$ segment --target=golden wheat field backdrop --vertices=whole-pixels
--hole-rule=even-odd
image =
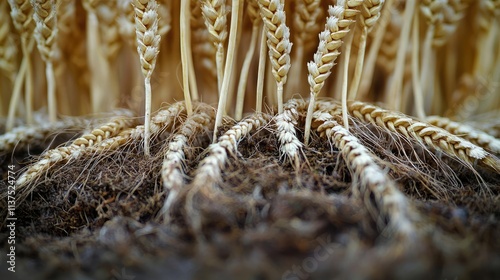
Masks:
[[[1,279],[129,279],[165,278],[170,279],[384,279],[403,278],[466,279],[473,278],[500,279],[500,0],[30,0],[0,0],[0,155]]]

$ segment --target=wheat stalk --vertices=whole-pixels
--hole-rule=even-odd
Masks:
[[[401,193],[394,183],[376,162],[380,160],[365,147],[360,142],[356,137],[341,125],[334,120],[333,116],[325,112],[317,111],[315,114],[315,121],[319,125],[317,129],[321,136],[325,137],[334,144],[333,145],[339,149],[352,174],[358,178],[359,184],[353,184],[353,196],[363,201],[377,223],[382,228],[389,227],[390,230],[394,230],[399,236],[410,238],[415,235],[416,229],[412,222],[413,210],[410,203],[403,193]],[[373,195],[374,201],[371,200]]]
[[[360,43],[356,63],[354,74],[351,82],[351,86],[349,90],[349,95],[348,99],[355,100],[357,95],[363,69],[365,53],[368,32],[372,29],[377,22],[380,16],[380,12],[384,4],[385,0],[365,0],[361,6],[359,6],[360,14],[358,23],[361,28]]]
[[[164,223],[167,223],[169,216],[170,209],[179,192],[184,185],[184,177],[186,177],[185,168],[185,155],[190,141],[209,127],[213,126],[215,114],[213,109],[203,105],[198,111],[186,119],[179,131],[168,144],[168,151],[165,153],[162,165],[161,175],[163,187],[168,193],[163,206],[160,211],[159,216],[164,218]]]
[[[144,152],[148,157],[150,154],[149,144],[150,140],[151,104],[151,77],[154,70],[159,51],[160,37],[158,29],[158,24],[159,20],[158,15],[158,5],[156,0],[134,0],[136,34],[138,47],[137,48],[140,57],[140,61],[143,75],[144,75],[145,94],[145,119]]]
[[[217,129],[221,124],[223,115],[225,111],[230,88],[231,79],[233,74],[234,63],[236,50],[236,46],[239,22],[239,17],[241,12],[240,5],[240,1],[235,1],[237,2],[233,2],[231,9],[231,17],[230,30],[227,55],[225,64],[224,73],[221,89],[219,93],[219,100],[217,110],[216,118],[213,135],[213,141],[216,142]]]
[[[283,113],[283,88],[287,80],[287,75],[291,66],[290,59],[290,55],[292,44],[289,39],[290,35],[290,31],[286,24],[286,17],[284,9],[284,0],[258,0],[261,15],[264,23],[264,27],[266,31],[267,39],[267,44],[269,51],[269,56],[272,68],[272,72],[277,84],[278,113]]]
[[[325,30],[319,34],[319,44],[313,60],[307,64],[309,74],[308,75],[308,80],[310,87],[310,96],[308,109],[305,124],[304,144],[307,145],[309,141],[312,117],[316,99],[324,85],[325,81],[329,77],[335,61],[340,54],[339,50],[343,42],[342,40],[349,31],[349,27],[353,21],[349,19],[344,19],[345,14],[344,1],[339,1],[335,7],[329,6],[329,16],[325,25]]]
[[[409,139],[412,139],[444,153],[465,163],[469,164],[473,164],[477,162],[496,171],[500,171],[500,160],[483,149],[460,137],[450,133],[445,130],[426,123],[415,120],[412,118],[397,112],[386,110],[379,107],[361,102],[352,102],[349,107],[349,112],[356,118],[364,122],[367,122],[392,132],[398,133]]]
[[[16,110],[19,98],[22,80],[24,80],[25,84],[26,117],[27,123],[31,124],[34,122],[32,113],[33,111],[33,93],[34,95],[32,69],[30,55],[33,45],[33,41],[32,37],[34,25],[33,24],[33,8],[28,0],[8,0],[11,10],[10,14],[15,28],[21,37],[21,45],[23,56],[23,60],[16,79],[11,101],[9,108],[8,118],[6,127],[7,131],[13,128],[15,110]]]
[[[393,73],[393,77],[389,92],[387,95],[388,99],[389,108],[397,110],[400,110],[402,86],[403,82],[403,76],[404,72],[405,62],[412,24],[416,6],[417,5],[416,0],[411,0],[406,2],[403,17],[403,22],[400,35],[398,40],[399,44],[397,51],[395,66]]]
[[[259,7],[256,0],[247,0],[247,12],[249,16],[252,23],[252,29],[251,33],[250,46],[246,54],[242,68],[239,80],[237,91],[237,97],[235,115],[235,120],[240,120],[243,114],[243,110],[244,100],[247,82],[251,64],[257,43],[259,32],[260,17],[259,14]]]

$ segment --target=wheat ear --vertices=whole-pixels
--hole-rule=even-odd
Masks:
[[[275,122],[277,130],[278,139],[280,144],[279,148],[281,156],[285,156],[289,160],[294,163],[294,167],[298,168],[300,163],[299,158],[299,153],[302,147],[302,143],[297,137],[295,128],[297,125],[299,117],[299,111],[302,111],[303,107],[307,106],[307,103],[295,99],[291,99],[284,104],[284,109],[283,113],[279,114],[275,117]]]
[[[158,29],[158,24],[159,20],[158,15],[158,5],[156,0],[134,0],[135,16],[135,23],[138,48],[137,49],[140,57],[140,61],[144,77],[145,91],[145,119],[144,152],[146,156],[150,156],[150,151],[149,144],[150,140],[151,104],[151,84],[150,80],[155,67],[156,62],[159,51],[160,37]]]
[[[206,129],[213,126],[215,114],[214,111],[206,106],[202,106],[199,110],[189,117],[186,120],[180,128],[180,131],[173,137],[172,141],[168,143],[168,150],[164,156],[161,172],[161,176],[164,189],[168,192],[163,206],[160,212],[160,217],[163,217],[164,223],[167,223],[169,216],[170,209],[179,192],[184,185],[185,184],[184,179],[186,177],[185,168],[185,162],[187,149],[191,140]]]
[[[87,154],[87,148],[97,145],[101,142],[117,135],[125,129],[133,125],[134,122],[130,113],[125,113],[128,115],[115,117],[109,122],[94,129],[89,133],[82,136],[73,141],[70,145],[50,150],[43,153],[38,161],[31,165],[29,167],[19,178],[16,183],[19,186],[24,186],[41,175],[45,171],[55,164],[78,158],[83,155]]]
[[[380,17],[380,12],[384,4],[384,0],[366,0],[359,8],[360,12],[360,16],[358,22],[361,27],[361,32],[360,43],[355,67],[354,74],[349,91],[349,100],[355,100],[357,95],[363,69],[365,53],[368,32],[370,31],[377,22]]]
[[[220,93],[222,84],[224,72],[224,45],[228,35],[227,28],[227,23],[226,0],[201,0],[202,10],[202,14],[205,20],[205,24],[209,32],[210,36],[209,38],[213,43],[216,49],[216,63],[218,87]]]
[[[480,147],[475,145],[470,142],[443,129],[423,122],[418,121],[401,113],[385,110],[379,107],[361,102],[352,102],[349,107],[349,112],[356,118],[364,122],[370,123],[374,125],[395,133],[401,134],[409,139],[413,139],[436,150],[441,151],[450,156],[468,164],[473,164],[477,162],[500,173],[500,160]]]
[[[151,138],[161,135],[164,131],[172,131],[175,127],[176,121],[182,117],[182,115],[185,111],[185,103],[182,101],[174,104],[165,109],[160,110],[159,112],[152,116],[150,126]],[[111,150],[115,150],[128,144],[132,141],[135,142],[143,140],[145,133],[144,134],[145,129],[144,125],[139,125],[135,127],[126,129],[117,135],[88,148],[89,153],[96,154],[106,152]]]
[[[322,17],[323,11],[320,0],[294,0],[295,5],[293,17],[293,26],[292,30],[294,35],[294,52],[291,60],[294,61],[294,66],[290,70],[290,77],[301,77],[302,73],[302,63],[304,59],[304,54],[306,46],[313,40],[315,35],[321,31],[321,25],[317,23],[319,18]],[[302,80],[297,78],[289,80],[287,87],[288,93],[293,92],[297,92],[299,91]]]
[[[13,98],[10,103],[6,130],[8,131],[13,128],[15,113],[21,88],[22,81],[24,80],[25,85],[26,119],[28,124],[33,124],[34,121],[32,111],[33,113],[33,93],[34,95],[32,68],[30,56],[33,46],[33,41],[32,37],[33,31],[33,8],[29,0],[7,0],[11,8],[11,16],[14,26],[21,38],[21,45],[23,56],[22,62],[15,83],[13,94]]]
[[[252,23],[252,29],[251,33],[250,46],[246,54],[242,68],[239,80],[237,91],[237,95],[235,115],[235,120],[240,120],[243,114],[244,100],[247,82],[251,64],[254,54],[257,43],[259,32],[260,19],[259,12],[259,7],[256,0],[247,0],[247,12],[249,16]]]
[[[304,144],[308,145],[310,133],[312,117],[316,99],[324,85],[325,81],[330,75],[336,59],[340,54],[339,50],[343,42],[342,40],[349,31],[349,27],[353,21],[348,19],[344,19],[344,14],[345,10],[343,1],[340,0],[335,7],[329,6],[329,16],[326,22],[324,31],[321,32],[319,36],[319,44],[313,60],[307,64],[309,74],[308,75],[308,80],[310,87],[310,96],[305,125]]]
[[[425,119],[428,123],[433,125],[444,129],[455,135],[459,136],[469,141],[474,144],[483,148],[491,152],[496,154],[500,154],[500,140],[488,134],[469,125],[453,121],[447,118],[436,116],[430,116]]]
[[[238,143],[252,132],[267,124],[271,118],[269,115],[260,113],[254,113],[253,115],[240,121],[218,138],[218,141],[210,145],[207,150],[209,154],[200,163],[192,184],[195,186],[202,186],[213,187],[212,183],[220,182],[222,178],[221,174],[228,159],[228,154],[233,157],[237,157],[237,149]]]
[[[56,4],[55,0],[31,0],[31,4],[33,5],[34,11],[33,17],[36,24],[34,35],[37,42],[37,46],[42,58],[46,64],[47,96],[48,94],[48,111],[51,123],[57,121],[57,112],[55,91],[56,89],[53,64],[53,58],[56,46],[57,48],[56,41],[58,31],[57,22]]]
[[[401,191],[396,187],[394,183],[376,162],[380,160],[365,147],[360,142],[357,138],[346,129],[335,121],[331,114],[319,111],[315,113],[315,123],[320,124],[317,129],[321,136],[325,137],[334,144],[333,145],[339,149],[352,174],[358,178],[359,183],[353,185],[353,195],[358,199],[362,200],[381,229],[388,228],[395,231],[398,236],[405,237],[412,237],[415,233],[416,229],[412,222],[411,217],[412,213],[411,204]]]
[[[54,122],[55,123],[47,122],[45,119],[38,121],[35,114],[35,120],[38,125],[32,125],[15,127],[14,129],[4,134],[0,135],[0,154],[22,150],[33,144],[42,143],[53,135],[69,129],[76,129],[84,127],[88,122],[88,120],[80,118],[68,118]]]
[[[290,31],[286,24],[286,17],[284,9],[284,0],[258,0],[261,15],[264,23],[264,27],[266,31],[267,39],[267,44],[269,51],[269,56],[272,68],[272,72],[277,84],[278,113],[283,113],[283,89],[286,82],[288,72],[291,66],[290,59],[290,55],[292,44],[290,41]]]

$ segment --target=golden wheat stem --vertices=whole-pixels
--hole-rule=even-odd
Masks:
[[[237,92],[237,96],[235,116],[235,120],[240,120],[243,114],[244,100],[247,82],[251,64],[255,50],[257,42],[259,32],[259,24],[255,24],[252,26],[252,30],[250,42],[250,47],[247,52],[242,68],[240,76],[239,81]]]
[[[256,112],[258,113],[262,112],[263,96],[264,85],[264,81],[266,70],[266,61],[267,63],[266,54],[267,47],[266,38],[266,32],[264,27],[262,27],[260,40],[260,44],[259,59],[257,79],[256,92]]]
[[[234,1],[232,7],[231,14],[231,18],[229,38],[227,55],[222,85],[218,105],[216,119],[213,136],[214,144],[216,141],[217,129],[222,123],[222,119],[226,106],[231,78],[233,74],[233,69],[234,65],[233,60],[235,56],[236,49],[236,45],[238,30],[238,25],[240,9],[240,1]]]
[[[403,86],[403,78],[407,49],[411,31],[412,20],[415,12],[416,2],[415,0],[408,0],[405,5],[404,15],[403,17],[404,19],[400,37],[399,40],[399,46],[397,51],[395,69],[394,67],[392,84],[390,85],[390,89],[388,98],[388,102],[389,108],[394,109],[400,111],[401,103],[401,98]]]
[[[181,1],[180,18],[180,42],[181,46],[182,76],[184,96],[184,99],[186,103],[186,110],[189,116],[193,113],[193,109],[189,87],[189,74],[190,74],[188,65],[189,60],[188,45],[190,45],[190,8],[189,1]]]
[[[348,130],[349,129],[348,114],[347,106],[348,90],[348,77],[349,63],[352,43],[354,35],[352,31],[347,37],[346,40],[344,55],[344,61],[342,77],[341,101],[342,103],[342,115],[343,123],[344,127]]]
[[[384,4],[384,0],[372,0],[368,1],[364,1],[362,5],[359,7],[360,13],[360,19],[359,23],[361,26],[361,30],[360,43],[355,67],[354,74],[349,91],[349,100],[355,100],[357,95],[360,83],[363,70],[368,31],[369,32],[380,18],[380,12]]]
[[[25,57],[23,57],[22,61],[15,80],[13,89],[9,105],[8,115],[6,123],[6,130],[7,132],[11,131],[14,127],[15,119],[15,115],[18,105],[21,94],[22,85],[24,80],[24,76],[26,75],[28,64],[28,59]]]
[[[389,25],[391,13],[391,10],[394,0],[388,0],[385,4],[385,8],[381,13],[381,17],[379,20],[379,22],[368,51],[368,55],[365,61],[365,64],[363,68],[363,78],[360,83],[358,95],[361,100],[365,99],[372,85],[373,81],[373,76],[377,57],[382,44],[387,27]]]
[[[412,56],[411,58],[412,76],[413,94],[415,105],[414,107],[416,112],[417,117],[421,119],[425,119],[425,114],[423,98],[423,93],[419,78],[419,45],[419,16],[415,15],[413,20],[412,41]]]

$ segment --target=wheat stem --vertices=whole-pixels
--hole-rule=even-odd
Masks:
[[[213,137],[213,141],[216,142],[217,129],[222,123],[222,119],[226,106],[231,78],[233,74],[233,69],[234,65],[233,60],[235,56],[236,49],[236,45],[238,30],[239,5],[241,4],[240,1],[234,1],[232,7],[231,14],[231,18],[229,38],[228,49],[223,79],[219,100],[214,130]]]
[[[259,25],[255,23],[252,27],[252,30],[250,42],[250,47],[247,52],[242,68],[240,76],[239,81],[237,92],[237,96],[235,116],[235,120],[240,120],[243,114],[244,100],[247,82],[251,64],[255,50],[257,42],[259,30]]]
[[[423,97],[423,93],[419,78],[419,61],[418,57],[419,53],[419,16],[415,15],[413,20],[412,41],[412,55],[411,59],[412,73],[412,77],[413,93],[415,105],[414,107],[417,115],[420,119],[425,119],[425,115]]]
[[[403,78],[407,49],[411,31],[412,20],[415,12],[416,0],[409,0],[405,5],[403,26],[401,32],[399,40],[399,45],[396,58],[396,63],[393,74],[393,79],[389,93],[389,107],[399,111],[401,106],[400,105],[402,90]]]
[[[256,112],[258,113],[262,112],[263,96],[264,84],[264,80],[266,69],[266,63],[267,61],[266,56],[267,44],[265,39],[266,37],[266,32],[264,27],[262,27],[261,35],[260,40],[259,63],[258,68],[256,91]]]

